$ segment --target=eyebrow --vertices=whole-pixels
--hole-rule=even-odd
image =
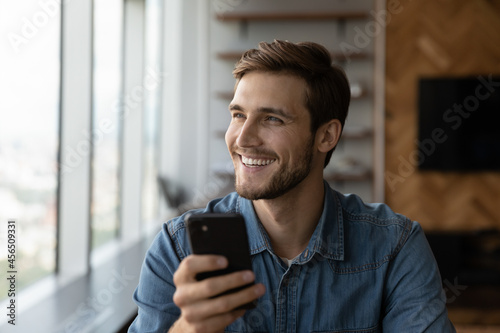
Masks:
[[[293,119],[294,117],[285,112],[283,109],[270,107],[260,107],[256,110],[260,113],[273,114],[288,119]],[[244,111],[244,108],[237,104],[233,104],[229,105],[229,111]]]

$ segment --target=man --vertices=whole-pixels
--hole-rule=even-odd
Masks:
[[[403,216],[396,214],[383,204],[364,204],[356,195],[343,195],[333,190],[323,179],[323,171],[341,135],[350,99],[349,85],[343,70],[332,65],[330,56],[326,49],[315,43],[272,42],[259,44],[259,49],[249,50],[242,56],[233,73],[236,79],[235,93],[229,107],[232,119],[226,134],[226,143],[234,164],[236,192],[211,202],[199,212],[237,212],[244,216],[247,227],[253,270],[234,273],[201,281],[194,279],[197,273],[219,269],[228,264],[225,258],[211,255],[190,255],[183,215],[166,223],[147,253],[134,299],[139,307],[138,315],[129,332],[291,332],[451,332],[455,329],[448,320],[438,269],[420,226]],[[236,293],[212,298],[224,291],[252,282],[256,283]],[[239,306],[258,299],[258,306],[252,310],[234,310]]]

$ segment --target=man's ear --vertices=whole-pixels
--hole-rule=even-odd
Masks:
[[[338,119],[333,119],[328,122],[320,126],[316,133],[316,141],[318,149],[321,152],[326,153],[332,149],[336,146],[340,137],[342,126]]]

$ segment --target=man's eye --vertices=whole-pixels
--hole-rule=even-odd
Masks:
[[[267,119],[268,120],[272,122],[277,122],[282,123],[284,122],[280,119],[273,116],[268,116]]]
[[[234,118],[244,118],[244,115],[240,113],[233,113],[232,116]]]

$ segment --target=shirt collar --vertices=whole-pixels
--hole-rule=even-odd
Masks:
[[[332,189],[326,181],[324,181],[324,187],[325,197],[323,211],[317,226],[306,249],[300,259],[301,261],[310,259],[305,253],[308,249],[310,253],[318,253],[327,259],[340,260],[344,260],[344,235],[342,207],[337,192]]]
[[[268,250],[272,252],[272,247],[268,236],[264,228],[261,223],[256,214],[251,200],[246,199],[238,195],[237,206],[237,212],[241,213],[245,218],[249,244],[250,250],[250,254],[253,255],[263,251]]]
[[[317,253],[327,259],[340,260],[344,260],[344,243],[343,220],[341,203],[335,191],[324,181],[325,192],[325,197],[323,211],[319,221],[306,249],[296,260],[300,264],[307,262]],[[272,247],[267,233],[256,215],[253,205],[251,201],[242,197],[238,197],[236,210],[245,216],[251,256],[265,250],[272,252]]]

